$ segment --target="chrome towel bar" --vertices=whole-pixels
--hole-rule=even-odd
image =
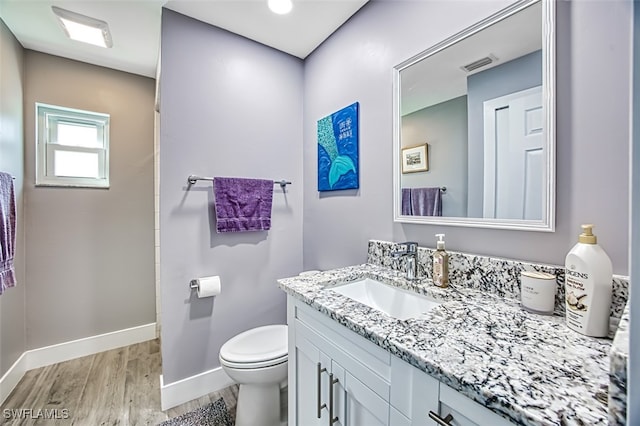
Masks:
[[[199,180],[213,181],[214,178],[210,177],[205,177],[194,175],[190,175],[187,180],[189,185],[193,185],[194,184]],[[291,181],[287,181],[283,179],[284,180],[275,181],[274,179],[274,184],[279,184],[283,189],[288,185],[293,183]]]

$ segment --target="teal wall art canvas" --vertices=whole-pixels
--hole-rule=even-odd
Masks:
[[[358,130],[358,123],[359,103],[357,102],[317,121],[318,153],[318,191],[327,191],[351,189],[357,189],[359,185]]]

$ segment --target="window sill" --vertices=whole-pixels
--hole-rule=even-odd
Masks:
[[[107,190],[111,188],[109,184],[105,185],[90,185],[78,183],[36,183],[34,187],[51,187],[66,188],[89,189],[103,189]]]

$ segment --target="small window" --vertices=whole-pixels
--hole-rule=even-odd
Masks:
[[[36,174],[36,185],[53,186],[94,187],[109,188],[109,114],[98,113],[36,103],[37,122],[36,127],[37,141]]]

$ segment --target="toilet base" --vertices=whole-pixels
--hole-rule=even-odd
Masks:
[[[235,426],[254,426],[258,425],[265,426],[280,426],[280,388],[278,383],[273,384],[240,384],[237,402],[236,420]]]

